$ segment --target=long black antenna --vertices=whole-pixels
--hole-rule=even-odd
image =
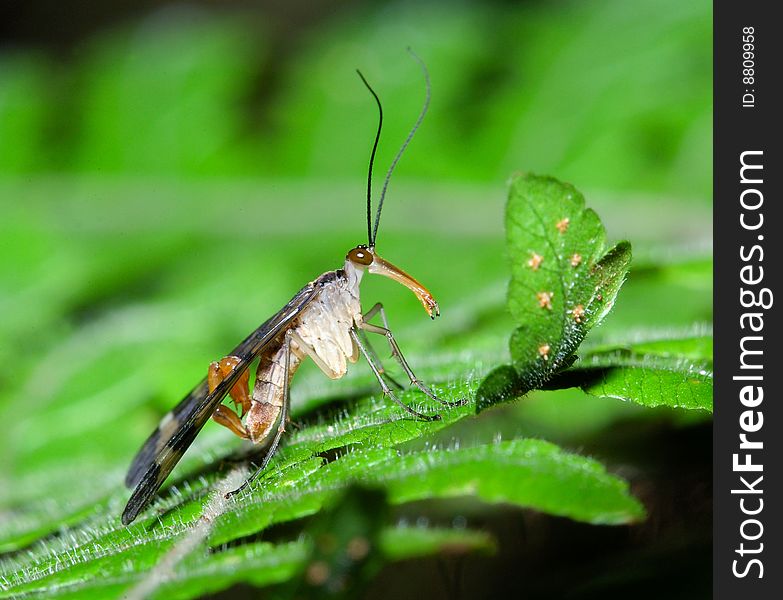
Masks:
[[[376,213],[375,221],[369,246],[374,248],[377,235],[382,207],[390,180],[392,174],[403,153],[411,141],[422,122],[427,112],[430,103],[431,93],[431,88],[429,74],[425,64],[418,55],[415,54],[409,46],[406,51],[420,64],[424,75],[426,90],[426,95],[423,107],[415,123],[391,164],[385,178]]]
[[[372,211],[371,202],[372,176],[374,161],[381,133],[383,120],[383,111],[379,97],[369,84],[361,72],[356,68],[357,73],[374,98],[378,107],[379,113],[379,119],[378,126],[369,162],[367,185],[367,218],[368,246],[374,247],[374,238],[371,227],[371,215]],[[376,221],[376,231],[377,229],[377,219]]]

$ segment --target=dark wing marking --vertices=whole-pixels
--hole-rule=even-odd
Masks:
[[[208,393],[207,380],[202,380],[174,409],[165,416],[158,427],[146,441],[135,457],[126,476],[126,485],[136,487],[127,504],[122,516],[122,524],[129,525],[149,502],[184,454],[206,422],[234,384],[251,363],[315,297],[330,273],[326,273],[303,288],[276,314],[260,326],[229,354],[240,358],[239,364],[217,387],[212,393]]]
[[[158,426],[148,438],[133,460],[126,475],[125,484],[129,489],[137,485],[149,467],[179,426],[186,421],[195,409],[208,394],[208,385],[205,377],[192,391],[169,412],[165,415]]]

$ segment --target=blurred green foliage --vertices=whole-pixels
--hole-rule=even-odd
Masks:
[[[685,3],[669,0],[630,3],[612,0],[604,2],[441,3],[402,2],[364,6],[325,20],[290,47],[272,52],[272,41],[281,37],[262,16],[175,6],[84,41],[68,62],[25,50],[0,54],[0,174],[49,172],[186,176],[246,176],[358,178],[364,171],[376,117],[372,102],[353,71],[359,66],[379,92],[386,109],[386,131],[379,164],[386,165],[416,115],[424,92],[418,67],[404,52],[409,45],[428,63],[433,83],[433,109],[404,162],[404,175],[432,180],[499,181],[518,168],[550,173],[586,188],[655,192],[707,201],[711,192],[711,4],[705,0]]]

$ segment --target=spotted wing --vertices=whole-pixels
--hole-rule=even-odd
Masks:
[[[175,408],[164,416],[159,425],[146,441],[135,457],[127,473],[125,482],[128,487],[135,487],[122,515],[122,522],[126,525],[133,521],[151,500],[217,407],[252,361],[280,334],[317,294],[321,277],[304,288],[280,311],[260,326],[229,354],[239,358],[239,362],[232,372],[210,393],[205,379],[200,382]]]

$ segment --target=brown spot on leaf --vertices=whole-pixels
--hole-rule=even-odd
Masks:
[[[533,253],[533,254],[527,263],[532,270],[537,271],[543,261],[543,257],[537,253]]]
[[[544,308],[550,310],[552,309],[552,298],[555,292],[538,292],[536,295],[539,305],[539,307]]]
[[[580,305],[575,306],[571,312],[573,318],[576,323],[581,323],[583,318],[585,314],[585,310],[584,306],[580,304]]]
[[[555,227],[557,228],[560,233],[560,234],[564,234],[567,230],[570,222],[569,218],[565,217],[556,223]]]

